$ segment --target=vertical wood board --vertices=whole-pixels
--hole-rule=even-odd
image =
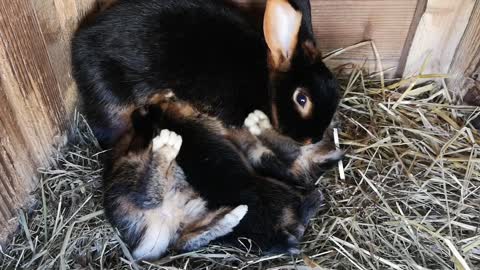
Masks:
[[[405,77],[418,73],[420,68],[428,56],[428,64],[424,73],[440,73],[444,74],[448,73],[450,65],[452,61],[457,48],[469,21],[470,15],[476,0],[459,0],[455,1],[449,0],[429,0],[427,4],[426,10],[421,19],[410,50],[404,73]]]
[[[463,98],[467,91],[472,87],[477,87],[480,82],[480,0],[476,0],[467,27],[456,51],[454,58],[449,71],[450,78],[447,82],[450,89],[455,95],[459,99]],[[471,103],[467,99],[466,103]]]
[[[0,228],[0,241],[16,227],[16,209],[25,205],[30,199],[29,194],[36,186],[38,182],[37,168],[48,165],[51,161],[50,157],[55,145],[62,141],[75,98],[68,98],[76,91],[70,71],[70,38],[80,19],[91,6],[97,3],[93,0],[17,0],[15,1],[0,1],[0,171]]]
[[[323,53],[327,53],[337,49],[346,47],[367,40],[374,40],[381,57],[384,68],[404,66],[401,63],[402,56],[417,7],[418,0],[364,0],[360,1],[346,0],[311,0],[312,12],[312,21],[317,42]],[[333,68],[349,63],[362,63],[366,60],[366,64],[373,72],[376,68],[376,59],[371,46],[366,46],[345,53],[326,63]],[[265,0],[232,0],[242,6],[255,10],[260,17],[264,7]]]

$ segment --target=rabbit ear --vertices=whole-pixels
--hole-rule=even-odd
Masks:
[[[288,70],[295,49],[298,41],[298,36],[302,19],[302,13],[294,8],[287,0],[268,0],[266,7],[263,26],[265,39],[269,49],[269,59],[270,63],[274,69],[284,71]]]
[[[314,42],[310,40],[308,40],[302,43],[302,48],[306,56],[312,63],[320,59],[322,55],[321,54],[321,53],[316,47]]]

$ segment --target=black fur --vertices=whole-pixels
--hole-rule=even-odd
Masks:
[[[303,21],[291,68],[285,72],[277,72],[269,69],[267,61],[268,50],[262,32],[248,22],[246,17],[237,10],[219,0],[136,0],[132,1],[121,1],[89,23],[85,23],[77,33],[72,43],[72,58],[74,73],[84,105],[86,114],[95,134],[103,146],[109,147],[127,127],[129,118],[121,114],[126,108],[144,105],[150,95],[161,89],[173,89],[178,97],[190,101],[204,112],[217,116],[227,124],[240,126],[247,115],[256,108],[270,113],[271,93],[275,93],[274,99],[278,109],[279,128],[283,133],[299,140],[310,138],[320,140],[332,117],[338,103],[337,84],[335,79],[319,58],[311,59],[302,47],[304,41],[313,41],[309,0],[290,0],[291,4],[303,12]],[[311,118],[304,120],[295,111],[292,100],[293,93],[297,87],[306,88],[314,103],[314,111]]]
[[[220,209],[232,209],[239,205],[248,205],[248,213],[230,234],[216,240],[238,246],[238,237],[246,237],[254,241],[255,247],[267,252],[277,253],[284,252],[295,253],[299,252],[299,243],[309,219],[319,208],[322,201],[321,193],[317,190],[298,189],[275,179],[257,175],[242,152],[230,140],[231,136],[222,131],[229,131],[216,119],[200,114],[182,115],[182,109],[189,105],[178,101],[167,106],[166,112],[157,106],[151,106],[146,114],[134,113],[131,130],[122,136],[112,151],[110,162],[106,167],[104,178],[105,198],[104,202],[106,214],[109,220],[120,232],[125,242],[133,249],[138,248],[148,226],[155,226],[142,219],[144,211],[155,210],[163,204],[163,187],[173,182],[188,180],[188,188],[175,190],[179,193],[184,193],[186,197],[191,197],[192,187],[199,197],[205,200],[211,213]],[[177,180],[160,174],[158,166],[166,167],[152,156],[151,143],[143,143],[152,140],[152,133],[143,131],[158,129],[170,129],[182,135],[184,142],[176,159],[176,163],[182,171]],[[180,228],[178,234],[185,235]],[[209,230],[201,226],[197,229]]]
[[[249,208],[248,212],[239,225],[235,228],[233,233],[224,238],[218,240],[232,244],[238,244],[237,237],[246,237],[252,239],[259,248],[265,251],[278,252],[291,252],[298,249],[298,240],[293,242],[287,229],[295,231],[297,226],[304,226],[299,220],[304,221],[302,204],[304,195],[299,191],[284,183],[275,179],[258,176],[246,159],[229,139],[204,125],[202,120],[185,118],[181,119],[163,114],[162,112],[155,111],[161,120],[157,122],[161,128],[166,128],[183,136],[183,144],[177,159],[178,164],[184,170],[187,180],[193,187],[208,203],[208,207],[214,209],[224,206],[234,206],[245,203]],[[287,207],[292,209],[296,223],[287,228],[280,226],[284,211]]]
[[[222,207],[215,209],[207,209],[205,200],[199,196],[186,181],[183,171],[174,160],[182,141],[177,135],[164,130],[162,134],[167,136],[156,136],[152,141],[152,136],[137,128],[146,126],[149,121],[150,129],[154,127],[146,115],[133,118],[134,125],[120,139],[113,149],[109,165],[105,166],[103,182],[104,188],[104,206],[106,215],[109,221],[119,232],[124,241],[130,248],[135,259],[144,260],[158,259],[169,248],[180,250],[189,250],[199,248],[220,237],[230,233],[243,217],[247,210],[247,206],[243,205],[234,208]],[[147,144],[137,143],[149,140]]]

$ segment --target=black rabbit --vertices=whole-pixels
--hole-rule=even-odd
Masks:
[[[267,117],[257,111],[247,118],[247,129],[226,128],[221,121],[198,111],[189,103],[179,100],[170,91],[155,95],[155,104],[146,108],[142,116],[136,111],[132,129],[122,136],[112,151],[112,160],[105,168],[105,209],[111,223],[118,228],[124,239],[132,249],[136,258],[154,259],[162,255],[169,244],[184,251],[197,248],[215,239],[232,244],[238,244],[237,237],[249,237],[264,251],[298,253],[298,244],[309,220],[318,210],[322,202],[322,193],[307,182],[298,182],[291,186],[286,178],[298,173],[298,180],[314,166],[301,166],[292,171],[292,165],[298,160],[325,167],[331,160],[341,158],[341,152],[327,149],[326,144],[317,144],[315,151],[305,152],[297,143],[270,130]],[[154,136],[156,130],[166,128],[173,130],[184,138],[182,148],[180,137],[165,130],[158,136]],[[263,168],[263,176],[256,174],[256,168]],[[172,140],[165,139],[165,133],[171,134]],[[263,142],[276,146],[270,150]],[[161,144],[162,141],[173,141],[169,144]],[[286,179],[276,179],[275,174]]]
[[[93,20],[83,25],[75,35],[72,46],[72,58],[74,74],[83,102],[85,112],[96,136],[104,147],[110,147],[127,128],[131,113],[138,107],[147,104],[152,95],[163,89],[173,89],[178,97],[188,101],[203,112],[217,117],[228,125],[241,126],[249,113],[257,109],[266,112],[278,131],[301,142],[319,141],[330,122],[338,104],[337,82],[323,62],[315,44],[310,17],[310,4],[308,0],[268,0],[265,12],[263,33],[247,21],[246,16],[236,9],[220,0],[125,0],[119,2]]]

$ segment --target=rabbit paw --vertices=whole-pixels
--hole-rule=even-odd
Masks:
[[[177,156],[180,150],[182,143],[182,137],[174,132],[165,129],[160,132],[160,135],[156,136],[153,140],[153,144],[152,149],[153,152],[161,154],[168,162],[173,161]]]
[[[246,205],[240,205],[233,209],[232,211],[225,215],[224,219],[222,221],[227,224],[230,224],[232,229],[240,222],[247,213],[248,211],[248,206]]]
[[[237,226],[247,213],[248,211],[248,206],[246,205],[239,205],[224,216],[218,222],[216,226],[216,229],[214,230],[217,235],[217,237],[223,236],[233,231],[233,229]]]
[[[254,112],[249,114],[247,118],[245,119],[244,124],[251,134],[258,136],[259,135],[264,131],[268,129],[272,128],[272,126],[268,117],[266,114],[259,110],[255,110]]]

